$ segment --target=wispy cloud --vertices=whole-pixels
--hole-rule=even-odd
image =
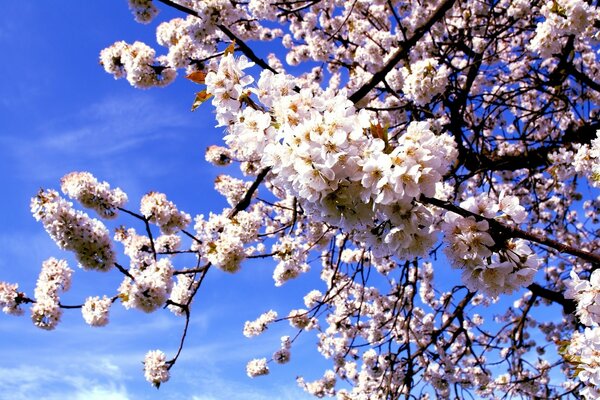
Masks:
[[[104,365],[104,369],[98,369],[97,360],[91,362],[80,359],[71,359],[68,364],[49,360],[39,360],[40,365],[35,366],[18,364],[8,368],[0,367],[0,398],[16,400],[26,400],[36,398],[50,400],[75,399],[87,400],[94,399],[117,400],[126,400],[130,398],[119,374],[114,373],[114,367]],[[72,369],[74,363],[78,368]]]
[[[102,158],[126,151],[145,142],[160,139],[168,140],[177,136],[177,130],[189,124],[189,120],[181,111],[162,104],[154,97],[135,94],[135,95],[107,98],[68,115],[48,121],[35,132],[24,135],[8,132],[3,134],[1,139],[4,144],[10,146],[13,153],[18,154],[23,161],[27,156],[35,155],[37,160],[50,155]]]
[[[178,129],[186,126],[186,119],[181,111],[160,103],[157,98],[140,94],[123,97],[116,97],[108,98],[84,108],[75,114],[53,121],[46,126],[42,128],[43,136],[38,144],[41,150],[74,154],[87,154],[96,157],[107,157],[130,149],[148,141],[160,139],[167,139],[172,140],[176,135]]]
[[[189,142],[192,134],[196,140],[198,117],[192,118],[189,112],[161,102],[159,94],[133,93],[123,96],[106,98],[72,113],[49,120],[27,132],[7,132],[0,126],[0,142],[6,162],[10,167],[11,179],[41,185],[54,182],[64,174],[74,170],[87,170],[111,180],[117,177],[123,182],[132,182],[144,177],[156,178],[172,175],[182,168],[177,158],[183,147],[189,149]],[[201,160],[202,145],[197,147],[197,161]]]

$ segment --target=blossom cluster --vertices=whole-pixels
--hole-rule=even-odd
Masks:
[[[215,107],[217,114],[216,113],[217,126],[229,126],[234,120],[234,116],[240,111],[242,94],[244,95],[244,88],[253,82],[254,78],[250,75],[245,74],[243,70],[251,67],[255,64],[249,61],[244,55],[236,59],[231,53],[224,56],[219,62],[217,71],[212,71],[207,74],[205,80],[207,87],[207,92],[214,96],[212,103]]]
[[[249,337],[257,336],[262,333],[266,330],[268,325],[275,321],[277,318],[277,313],[272,310],[267,312],[260,315],[259,318],[254,321],[247,321],[244,326],[243,332],[244,336]]]
[[[215,180],[215,190],[221,194],[226,197],[228,204],[233,207],[239,202],[240,202],[250,187],[251,183],[225,175],[219,175]]]
[[[100,55],[100,61],[106,72],[110,73],[117,79],[122,78],[126,78],[131,85],[140,88],[146,88],[156,86],[165,86],[172,82],[176,76],[176,70],[165,65],[166,61],[164,57],[155,58],[155,50],[141,42],[136,42],[129,44],[122,40],[103,50]]]
[[[289,336],[283,336],[281,339],[281,345],[280,349],[273,354],[272,358],[276,363],[280,364],[284,364],[290,361],[291,354],[290,353],[291,344],[291,340]]]
[[[125,308],[135,308],[149,313],[164,305],[170,294],[173,287],[173,267],[169,258],[163,258],[142,267],[136,268],[132,268],[128,271],[132,278],[126,277],[119,288],[119,296]]]
[[[190,215],[184,212],[180,212],[175,205],[175,204],[167,199],[165,194],[156,192],[150,192],[141,199],[140,211],[149,221],[158,225],[164,234],[171,234],[183,229],[190,223],[191,219]]]
[[[18,287],[18,284],[12,284],[5,282],[0,282],[0,307],[2,307],[2,311],[7,314],[16,315],[22,315],[24,311],[20,306],[24,298],[24,294],[17,291]]]
[[[170,376],[169,371],[169,367],[166,361],[166,356],[161,350],[154,350],[147,353],[144,360],[144,369],[145,379],[154,386],[159,387],[161,383],[168,381]]]
[[[592,36],[590,35],[582,35],[588,30],[593,29],[594,21],[600,19],[600,14],[597,7],[593,6],[582,0],[555,0],[544,3],[540,10],[545,19],[537,24],[534,36],[529,44],[530,49],[539,53],[542,57],[547,58],[560,54],[565,41],[569,35],[582,36]]]
[[[261,166],[272,168],[271,183],[288,196],[300,199],[303,207],[325,222],[348,229],[377,225],[379,221],[392,218],[395,209],[387,207],[401,205],[409,214],[412,210],[412,201],[422,195],[433,196],[439,183],[456,156],[455,144],[448,134],[434,134],[430,122],[412,122],[394,143],[367,134],[376,127],[365,110],[357,111],[345,96],[313,88],[304,88],[294,92],[292,77],[263,70],[256,89],[250,89],[262,104],[272,108],[268,113],[255,106],[241,109],[242,87],[252,83],[242,71],[249,66],[245,59],[226,55],[219,65],[219,72],[213,73],[207,91],[214,95],[213,104],[222,114],[218,119],[220,125],[231,125],[225,139],[234,154],[243,159],[260,157]],[[417,243],[432,233],[416,226],[424,224],[417,220],[428,212],[415,212],[414,229],[405,235]],[[398,241],[390,238],[392,246],[399,247]]]
[[[127,201],[127,197],[125,193],[118,188],[111,190],[109,184],[105,182],[100,183],[93,175],[87,172],[73,172],[64,176],[61,180],[61,189],[66,195],[82,204],[84,207],[94,209],[101,217],[109,219],[115,218],[117,215],[116,209],[124,206]]]
[[[301,377],[297,378],[298,385],[304,388],[304,390],[313,395],[320,398],[327,396],[331,396],[335,394],[335,389],[336,379],[335,374],[332,370],[327,370],[324,374],[322,378],[311,382],[307,382]]]
[[[55,241],[60,248],[74,252],[81,267],[85,269],[91,269],[101,271],[107,271],[114,265],[115,257],[107,228],[100,221],[91,218],[86,214],[73,208],[71,203],[64,199],[54,190],[42,190],[31,201],[31,210],[35,219],[41,222],[51,238]]]
[[[597,362],[600,357],[600,328],[596,326],[592,328],[588,327],[582,332],[575,332],[565,350],[563,357],[573,365],[578,372],[577,377],[584,385],[579,394],[587,400],[597,399],[600,398],[600,364]]]
[[[600,270],[594,270],[590,275],[589,280],[581,279],[575,271],[571,271],[570,276],[571,280],[567,281],[567,290],[564,295],[566,298],[575,300],[577,304],[577,309],[576,313],[581,323],[589,327],[598,327],[600,324]]]
[[[152,0],[128,0],[129,7],[133,14],[136,21],[142,23],[148,23],[158,14],[158,10],[154,4]]]
[[[281,286],[288,280],[296,278],[302,273],[308,272],[309,268],[307,261],[309,250],[304,240],[291,237],[282,237],[277,243],[272,246],[272,252],[275,254],[273,258],[278,262],[273,274],[275,286]]]
[[[592,140],[590,145],[585,144],[580,147],[575,155],[574,162],[575,170],[588,178],[593,187],[600,187],[600,130],[596,132],[596,138]]]
[[[180,316],[185,315],[185,310],[189,310],[192,297],[199,285],[198,281],[194,280],[194,276],[187,274],[179,274],[177,277],[177,281],[173,287],[169,300],[173,303],[168,305],[168,309],[176,315]]]
[[[193,248],[198,251],[207,261],[224,271],[233,273],[238,271],[243,260],[254,250],[250,248],[246,249],[244,245],[256,239],[263,220],[263,213],[260,207],[254,205],[250,210],[237,213],[233,218],[228,218],[229,211],[225,210],[223,214],[210,214],[208,220],[202,215],[196,216],[194,229],[198,240],[193,243]]]
[[[59,291],[68,291],[71,285],[71,276],[73,271],[69,268],[65,260],[58,260],[54,258],[50,258],[43,262],[41,271],[37,281],[34,293],[36,301],[31,308],[32,313],[31,317],[35,325],[43,329],[50,330],[54,329],[60,320],[62,312],[58,295]]]
[[[259,359],[254,359],[248,362],[246,368],[247,375],[252,378],[259,376],[265,375],[269,374],[269,369],[267,363],[267,358],[261,358]]]
[[[598,360],[600,356],[600,271],[595,269],[589,276],[589,280],[581,279],[573,269],[570,274],[571,279],[566,282],[567,289],[564,294],[565,299],[573,299],[576,303],[576,314],[580,323],[586,326],[584,332],[575,332],[572,338],[568,341],[563,341],[562,353],[563,357],[577,372],[577,376],[584,386],[580,393],[587,400],[595,399],[600,397],[600,364]]]
[[[532,282],[540,262],[535,252],[522,239],[511,239],[503,243],[496,243],[489,232],[489,222],[485,219],[477,220],[475,216],[463,217],[455,213],[450,212],[445,214],[442,226],[447,244],[445,253],[454,267],[462,269],[462,281],[472,291],[480,290],[494,297],[502,293],[511,293],[520,288],[528,285]],[[475,214],[488,219],[495,218],[508,220],[518,224],[522,222],[526,216],[525,210],[515,197],[502,195],[497,201],[485,195],[470,198],[460,204],[462,208]]]
[[[406,97],[418,105],[425,105],[434,97],[442,93],[447,83],[450,70],[444,65],[439,66],[437,60],[433,59],[423,59],[410,64],[410,68],[404,67],[402,72],[404,83],[403,90]]]
[[[115,230],[114,240],[123,244],[124,248],[124,252],[130,259],[130,264],[132,268],[144,268],[154,262],[154,255],[153,251],[159,254],[164,253],[169,254],[178,250],[181,244],[181,238],[173,234],[157,236],[152,242],[148,236],[138,234],[134,228],[125,229],[121,227]]]
[[[85,322],[91,326],[100,327],[107,325],[109,321],[108,317],[110,308],[112,304],[112,299],[104,295],[101,299],[98,295],[94,297],[88,297],[85,302],[82,308],[82,314]]]

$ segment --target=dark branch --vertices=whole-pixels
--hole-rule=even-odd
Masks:
[[[250,206],[251,200],[254,194],[271,169],[271,167],[267,167],[262,169],[244,196],[229,213],[228,218],[232,218],[240,212],[244,210]]]
[[[265,61],[258,57],[250,47],[225,26],[221,24],[215,25],[231,40],[235,42],[239,48],[250,60],[254,62],[262,68],[277,74],[277,71],[268,65]],[[202,16],[194,10],[170,0],[157,0],[166,5],[193,16],[202,19]]]
[[[553,302],[559,304],[563,307],[565,314],[574,314],[576,308],[576,304],[574,300],[570,299],[566,299],[562,294],[548,289],[543,287],[536,283],[533,283],[527,287],[532,293],[534,296],[538,296]]]
[[[400,43],[399,48],[382,69],[373,75],[369,82],[365,84],[349,97],[352,102],[356,104],[370,92],[378,83],[382,82],[385,77],[400,61],[408,56],[410,50],[426,33],[435,23],[439,21],[454,4],[456,0],[445,0],[429,19],[425,23],[415,30],[411,37]]]
[[[455,213],[467,218],[472,217],[479,221],[487,221],[489,225],[488,233],[497,241],[501,242],[508,238],[518,238],[526,240],[549,247],[563,253],[570,254],[584,260],[592,263],[596,265],[600,265],[600,254],[592,253],[561,243],[555,240],[531,233],[523,230],[516,227],[507,225],[492,218],[487,218],[462,208],[450,202],[428,197],[421,196],[419,201],[423,203],[433,205]]]

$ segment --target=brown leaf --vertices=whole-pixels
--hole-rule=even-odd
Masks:
[[[235,41],[236,40],[232,41],[230,45],[225,49],[224,54],[225,55],[232,54],[234,52],[235,48]]]
[[[197,84],[203,84],[205,83],[206,73],[205,73],[201,71],[196,71],[187,75],[186,78]]]
[[[384,127],[379,123],[376,125],[371,124],[370,129],[371,132],[374,138],[378,138],[382,140],[387,143],[388,138],[387,131],[387,127]]]

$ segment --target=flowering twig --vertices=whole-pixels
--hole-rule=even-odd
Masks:
[[[402,59],[406,58],[410,50],[426,33],[435,23],[439,21],[454,4],[456,0],[445,0],[440,6],[426,22],[414,31],[413,35],[405,41],[401,42],[398,49],[385,65],[376,73],[372,76],[370,80],[361,87],[348,98],[355,104],[362,99],[379,83],[384,80],[386,76]]]
[[[221,24],[215,25],[230,39],[236,43],[240,51],[246,55],[251,60],[262,68],[277,74],[277,71],[271,67],[263,60],[255,54],[253,50],[243,41],[241,39],[225,26]],[[193,16],[202,19],[202,16],[194,10],[170,0],[157,0],[166,5]]]

